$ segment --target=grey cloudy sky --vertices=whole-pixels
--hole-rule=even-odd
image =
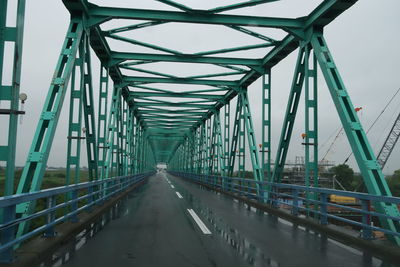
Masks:
[[[364,129],[368,128],[390,98],[400,86],[400,37],[398,29],[400,25],[400,0],[361,0],[325,28],[325,37],[354,104],[363,108],[360,114]],[[47,0],[33,1],[27,0],[21,91],[28,93],[28,100],[25,106],[26,114],[23,118],[23,123],[19,125],[18,138],[17,165],[22,166],[25,162],[26,158],[51,79],[65,33],[68,27],[69,15],[61,1]],[[164,46],[184,52],[194,52],[246,44],[257,43],[255,39],[220,27],[177,24],[168,27],[164,26],[148,28],[135,32],[137,39]],[[274,68],[272,74],[273,154],[274,159],[297,55],[296,51]],[[327,143],[320,151],[320,159],[325,153],[327,148],[333,139],[325,140],[341,126],[328,91],[320,73],[319,78],[319,104],[320,144]],[[278,2],[229,13],[236,14],[251,14],[259,16],[278,16],[296,17],[308,14],[320,1],[283,0]],[[65,166],[68,111],[69,98],[67,94],[48,164],[50,166]],[[379,150],[395,117],[400,111],[400,97],[397,97],[368,136],[375,151]],[[261,127],[261,80],[249,87],[249,94],[258,143],[260,139]],[[304,127],[304,98],[300,106],[300,111],[294,131],[288,159],[293,161],[295,156],[304,154],[301,137]],[[133,1],[100,1],[92,1],[97,4],[143,8],[161,8],[167,10],[175,9],[151,0]],[[351,151],[344,135],[339,138],[326,158],[341,164]],[[201,9],[213,7],[236,2],[232,1],[191,0],[181,2],[188,6]],[[390,173],[400,168],[398,161],[400,154],[400,145],[398,145],[383,172]],[[94,87],[98,88],[99,62],[93,57],[93,67]],[[187,69],[169,64],[167,69],[186,75],[191,71]],[[276,30],[259,30],[281,39],[282,33]],[[261,58],[263,54],[262,49],[245,55]],[[116,46],[110,41],[112,49],[127,50],[126,46]],[[199,72],[214,71],[203,67]],[[356,168],[354,158],[349,163]],[[251,167],[248,161],[247,168]]]

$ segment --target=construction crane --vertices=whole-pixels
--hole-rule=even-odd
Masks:
[[[377,160],[382,169],[383,169],[386,163],[394,148],[394,147],[398,140],[400,135],[400,113],[399,113],[391,129],[377,157]]]
[[[383,169],[399,138],[400,134],[400,113],[399,113],[385,141],[377,157],[378,164],[380,165],[381,169]],[[369,128],[366,132],[367,135],[369,132],[375,125],[381,117],[391,103],[398,94],[400,92],[400,88],[398,88],[394,95],[391,98]],[[343,164],[347,163],[353,153],[354,152],[351,152],[344,162]]]

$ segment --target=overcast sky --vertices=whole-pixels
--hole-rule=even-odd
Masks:
[[[400,0],[361,0],[325,28],[325,37],[355,106],[363,108],[359,115],[365,130],[368,128],[395,92],[400,86],[400,37],[399,33],[400,19]],[[18,131],[17,165],[23,166],[33,137],[69,21],[69,13],[60,1],[50,0],[28,1],[26,11],[21,92],[28,93],[28,100],[24,108],[26,112]],[[259,43],[259,40],[229,30],[220,26],[204,26],[180,24],[173,24],[168,27],[158,26],[137,31],[135,38],[184,52],[195,52],[239,45]],[[274,158],[281,128],[297,54],[297,50],[272,70],[273,159]],[[341,125],[321,73],[319,73],[319,128],[320,160],[324,155]],[[276,3],[266,4],[229,13],[236,14],[253,14],[259,16],[276,16],[299,17],[307,14],[322,1],[283,0]],[[50,166],[65,166],[69,92],[67,94],[48,164]],[[398,96],[368,135],[375,152],[379,150],[396,116],[400,111],[400,96]],[[304,131],[304,99],[302,99],[289,153],[288,161],[304,154],[301,135]],[[249,94],[258,143],[260,142],[261,126],[261,80],[249,87]],[[143,8],[175,10],[152,0],[132,1],[105,1],[94,1],[100,5],[110,5]],[[343,134],[338,139],[325,159],[338,163],[342,163],[351,150]],[[215,7],[216,1],[221,5],[233,3],[238,1],[191,0],[181,2],[188,6],[201,9]],[[397,145],[383,173],[389,174],[400,167],[398,162],[400,154],[400,145]],[[98,88],[99,66],[98,60],[93,56],[93,68],[94,88]],[[168,71],[178,74],[190,75],[188,69],[168,64]],[[275,30],[258,30],[279,39],[283,36],[282,32]],[[245,54],[250,57],[261,58],[268,50],[259,50]],[[125,51],[130,48],[126,46],[115,46],[110,42],[112,49]],[[203,67],[196,72],[212,72],[213,68],[207,69]],[[357,170],[353,158],[349,163]],[[4,118],[0,118],[1,126],[5,122]],[[4,135],[0,140],[4,144]],[[109,24],[102,29],[113,26]],[[247,169],[251,166],[248,160]],[[127,21],[113,24],[118,25]],[[135,47],[136,51],[143,51]]]

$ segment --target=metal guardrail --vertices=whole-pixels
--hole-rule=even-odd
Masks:
[[[373,216],[380,218],[385,218],[400,222],[400,218],[386,215],[371,209],[371,204],[378,202],[400,205],[400,198],[396,197],[379,196],[362,193],[321,188],[309,187],[297,185],[268,182],[260,182],[250,179],[217,176],[213,175],[204,175],[189,173],[168,171],[170,174],[186,178],[205,185],[227,192],[233,193],[263,203],[267,203],[276,208],[288,207],[293,215],[297,216],[301,214],[308,216],[312,216],[318,219],[319,223],[324,225],[328,224],[328,219],[331,219],[355,226],[361,229],[361,237],[368,240],[373,239],[373,235],[372,231],[379,231],[393,237],[400,237],[400,233],[376,226],[370,224]],[[329,195],[334,195],[355,198],[358,205],[346,205],[329,201]],[[351,212],[355,216],[361,217],[361,222],[329,213],[329,207]]]
[[[155,172],[139,174],[128,176],[123,176],[88,182],[47,189],[35,192],[2,197],[0,197],[0,208],[3,213],[3,219],[0,225],[0,262],[12,262],[14,258],[14,250],[20,243],[37,235],[43,233],[45,237],[52,237],[56,235],[54,228],[57,224],[69,220],[73,222],[79,221],[77,215],[83,211],[90,211],[93,206],[104,203],[113,196],[127,189],[132,186],[141,182],[147,177]],[[17,217],[17,206],[28,202],[41,201],[46,201],[46,207],[32,214],[25,216]],[[46,219],[45,223],[19,236],[16,235],[18,226],[22,223],[29,223],[33,220],[45,216]],[[56,212],[62,209],[66,213],[57,217]]]

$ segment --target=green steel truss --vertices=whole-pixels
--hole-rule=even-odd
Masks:
[[[70,78],[75,82],[79,68],[80,89],[71,84],[71,94],[67,166],[75,168],[75,182],[79,180],[80,142],[85,138],[90,179],[104,179],[111,176],[138,173],[155,168],[156,164],[166,164],[169,169],[203,174],[244,175],[248,154],[255,181],[267,180],[280,182],[289,148],[291,137],[303,87],[305,92],[305,117],[304,141],[306,161],[306,186],[318,186],[318,150],[317,65],[321,69],[369,192],[378,195],[391,196],[390,191],[355,112],[323,36],[323,28],[357,2],[357,0],[324,0],[309,14],[299,18],[253,16],[236,14],[244,7],[259,5],[267,10],[270,0],[245,1],[230,5],[206,10],[197,10],[171,0],[158,1],[177,10],[173,11],[97,6],[85,0],[62,0],[71,15],[71,20],[22,176],[16,193],[35,191],[40,189],[55,131]],[[205,27],[216,25],[225,29],[255,39],[257,43],[187,53],[158,45],[158,35],[152,43],[140,41],[140,31],[147,28],[167,27],[179,23],[201,24]],[[271,158],[271,74],[273,67],[297,49],[298,55],[279,144],[273,169]],[[257,80],[261,81],[262,119],[261,145],[256,144],[256,135],[247,90]],[[23,19],[14,29],[5,27],[5,8],[1,8],[0,26],[6,34],[0,36],[0,53],[4,48],[4,41],[14,41],[21,48]],[[95,108],[91,73],[90,48],[94,51],[101,63],[99,98]],[[18,110],[18,87],[1,86],[0,100],[12,100]],[[7,151],[10,157],[6,160],[10,170],[14,169],[15,139],[10,139],[11,144],[0,148],[1,156]],[[392,216],[400,216],[397,207],[374,202],[376,208]],[[34,203],[27,203],[18,207],[19,216],[25,216],[34,210]],[[195,73],[188,76],[173,72],[176,65],[185,65]],[[283,38],[273,38],[257,30],[268,28],[285,34]],[[389,219],[382,222],[388,229],[400,231],[400,226]],[[257,58],[246,56],[247,51],[264,51],[264,56]],[[7,171],[8,194],[12,194],[11,186],[13,179],[12,171]],[[210,66],[211,73],[196,73],[198,65]],[[132,48],[124,50],[112,49],[111,41]],[[16,116],[9,115],[14,126],[10,128],[10,136],[16,133]],[[121,19],[127,25],[115,27],[113,22]],[[20,62],[18,61],[15,80],[19,80]],[[108,91],[109,80],[113,82],[111,98]],[[23,13],[24,1],[20,0],[21,8],[18,12]],[[230,116],[231,108],[235,109],[234,117]],[[82,117],[86,131],[82,132]],[[78,121],[71,120],[78,113]],[[72,154],[72,146],[77,153]],[[18,230],[24,231],[27,225]],[[71,182],[69,173],[67,183]]]
[[[8,138],[4,140],[6,145],[0,145],[0,164],[6,167],[4,190],[4,195],[10,195],[14,194],[14,185],[15,163],[17,137],[18,115],[21,115],[19,101],[22,59],[23,36],[24,26],[25,0],[18,0],[16,11],[7,12],[8,0],[3,0],[0,4],[0,101],[1,107],[0,112],[0,116],[7,116],[8,120],[8,132],[1,135]],[[13,50],[13,61],[10,65],[5,61],[6,43],[10,43]],[[10,82],[6,84],[3,74],[8,72],[5,70],[9,70],[12,76]],[[8,26],[6,20],[15,17],[15,26]]]

